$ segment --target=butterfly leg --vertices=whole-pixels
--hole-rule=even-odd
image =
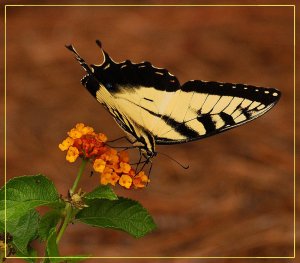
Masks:
[[[145,160],[144,161],[140,161],[139,162],[138,166],[139,164],[143,164],[141,168],[136,174],[137,174],[143,170],[145,166],[149,163],[151,164],[150,168],[150,172],[152,168],[152,164],[151,157],[145,157]],[[141,160],[141,159],[143,155],[141,152],[140,159]],[[136,171],[138,170],[137,168]]]
[[[132,142],[129,140],[127,136],[123,136],[121,137],[120,137],[116,139],[108,141],[108,143],[116,142],[116,141],[124,139],[128,142],[130,143],[134,143],[137,141]]]
[[[130,143],[131,143],[131,144],[136,142],[137,141],[132,142],[129,140],[127,136],[123,136],[121,137],[120,137],[116,139],[109,141],[106,143],[109,147],[117,149],[123,149],[120,151],[126,151],[124,150],[133,149],[137,147],[135,146],[123,146],[125,147],[119,146],[113,146],[108,143],[112,143],[119,140],[124,139]]]
[[[135,171],[137,171],[139,166],[141,163],[142,158],[142,154],[140,150],[139,152],[140,156],[139,154],[139,159],[137,163],[134,164],[136,164],[136,168]]]
[[[150,166],[148,174],[148,178],[150,179],[150,177],[152,169],[153,164],[150,158],[149,163],[150,161]],[[147,186],[149,182],[148,180],[147,184]]]

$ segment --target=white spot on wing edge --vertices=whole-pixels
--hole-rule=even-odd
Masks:
[[[109,64],[105,66],[104,69],[104,70],[110,67],[110,64]]]

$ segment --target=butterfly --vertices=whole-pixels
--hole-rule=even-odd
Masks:
[[[272,88],[257,87],[251,85],[226,83],[198,80],[191,80],[181,85],[176,77],[165,69],[155,67],[149,62],[133,63],[129,60],[118,63],[114,61],[102,47],[101,43],[98,39],[96,42],[103,54],[104,60],[102,64],[89,66],[77,52],[72,44],[65,46],[76,55],[75,57],[86,72],[86,74],[80,81],[85,87],[109,112],[118,124],[125,132],[129,140],[134,147],[138,147],[145,158],[149,160],[156,155],[156,145],[173,144],[183,143],[200,139],[217,134],[246,123],[266,113],[279,101],[281,94],[279,90]]]

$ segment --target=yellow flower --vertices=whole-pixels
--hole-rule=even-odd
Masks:
[[[75,128],[71,129],[68,133],[68,134],[71,138],[75,139],[79,138],[83,135],[81,131],[80,131]]]
[[[122,172],[128,174],[131,169],[131,168],[130,164],[124,162],[120,162],[120,167],[122,170]]]
[[[71,137],[67,137],[69,138],[66,138],[63,142],[59,144],[59,148],[61,151],[65,151],[66,150],[71,146],[72,146],[74,141]]]
[[[75,161],[79,155],[79,151],[76,147],[72,147],[72,145],[68,150],[66,157],[66,160],[72,163],[72,162],[76,162]]]
[[[106,162],[102,159],[96,159],[94,162],[93,167],[96,172],[100,172],[101,173],[103,172],[106,165]]]
[[[79,130],[79,131],[85,127],[86,126],[82,123],[78,123],[75,125],[75,129]]]
[[[132,183],[132,179],[129,175],[123,174],[119,180],[119,184],[124,187],[128,189],[129,189]]]
[[[75,138],[73,139],[79,138],[84,135],[89,134],[93,134],[94,130],[92,127],[86,126],[82,123],[77,123],[79,124],[76,124],[75,128],[74,128],[69,132],[69,136],[73,138],[74,135]]]
[[[89,134],[93,134],[94,130],[92,127],[87,126],[83,127],[80,131],[81,131],[83,135]]]
[[[75,125],[75,128],[72,128],[68,133],[68,135],[74,139],[76,139],[82,137],[82,136],[87,134],[90,133],[92,134],[93,132],[93,128],[92,128],[88,126],[86,126],[82,123],[79,123]]]

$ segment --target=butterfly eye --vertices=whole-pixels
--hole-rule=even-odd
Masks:
[[[108,90],[112,89],[113,87],[111,83],[106,83],[106,85],[105,85]]]

